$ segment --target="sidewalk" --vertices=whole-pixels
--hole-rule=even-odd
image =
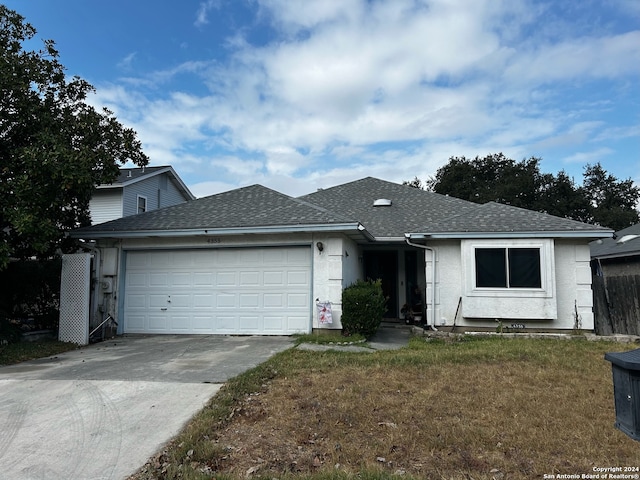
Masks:
[[[380,350],[394,350],[402,348],[408,345],[409,338],[411,337],[411,327],[397,324],[390,324],[388,325],[383,323],[380,327],[377,332],[369,341],[364,344],[324,344],[302,343],[296,347],[302,350],[318,351],[337,350],[351,352],[366,352],[371,353]]]

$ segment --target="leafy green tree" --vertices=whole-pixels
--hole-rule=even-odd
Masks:
[[[451,157],[448,163],[439,169],[430,184],[433,191],[478,203],[484,203],[494,201],[519,207],[528,208],[534,203],[541,184],[541,176],[539,170],[539,159],[534,157],[518,162],[508,158],[501,153],[470,159],[463,157]]]
[[[619,180],[605,171],[600,164],[585,167],[583,185],[578,185],[563,171],[555,175],[540,172],[540,159],[533,157],[517,162],[500,153],[472,159],[461,157],[451,157],[448,163],[439,169],[433,178],[423,182],[417,177],[403,184],[479,203],[493,201],[589,223],[596,224],[619,230],[639,222],[640,218],[636,206],[640,197],[640,190],[631,179]]]
[[[532,209],[553,215],[589,223],[593,223],[592,211],[592,207],[587,196],[585,195],[584,188],[575,184],[574,180],[567,175],[565,171],[560,171],[556,176],[549,174],[543,174],[543,181],[541,185],[539,200],[530,208]]]
[[[36,30],[18,13],[0,4],[0,199],[0,268],[6,267],[10,257],[50,256],[58,249],[67,250],[72,247],[65,238],[66,231],[89,223],[88,206],[95,185],[112,182],[117,177],[120,165],[130,161],[139,166],[147,165],[148,160],[134,131],[121,125],[107,108],[100,112],[86,103],[87,95],[95,91],[91,85],[79,77],[67,78],[53,40],[45,40],[40,51],[25,50],[25,44],[35,37]]]
[[[592,207],[592,222],[607,226],[617,231],[640,222],[640,216],[636,208],[640,195],[640,188],[634,185],[632,179],[619,180],[605,171],[599,163],[595,165],[586,165],[584,173],[583,188],[585,195]]]

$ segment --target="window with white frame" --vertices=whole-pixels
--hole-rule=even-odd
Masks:
[[[143,196],[138,195],[137,198],[137,213],[143,213],[147,211],[147,198]]]
[[[555,295],[555,273],[554,240],[532,238],[530,239],[469,239],[461,241],[465,291],[466,296],[503,298],[508,297],[521,298],[524,294],[528,297],[547,297]]]
[[[541,257],[540,248],[524,247],[476,247],[475,252],[475,288],[528,288],[533,289],[542,287]]]

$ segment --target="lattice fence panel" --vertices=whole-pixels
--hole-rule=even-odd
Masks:
[[[90,282],[91,272],[91,254],[63,254],[62,264],[60,304],[59,340],[84,345],[89,343]]]

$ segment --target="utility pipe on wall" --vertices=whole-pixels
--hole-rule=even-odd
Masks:
[[[431,301],[432,305],[431,312],[432,310],[432,325],[429,326],[435,331],[437,331],[436,324],[436,260],[437,258],[435,249],[431,247],[424,245],[411,242],[409,235],[405,235],[405,240],[408,245],[426,250],[432,252],[432,278],[431,282],[432,288],[432,297]],[[428,326],[428,311],[426,321]]]

